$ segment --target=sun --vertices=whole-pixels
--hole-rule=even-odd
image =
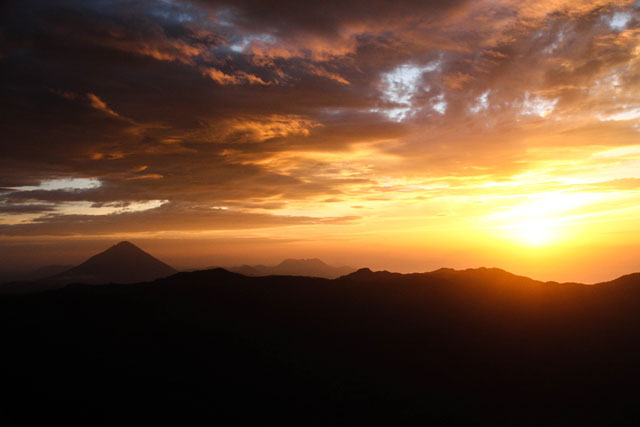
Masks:
[[[513,229],[514,237],[519,241],[529,246],[535,247],[546,246],[552,243],[557,236],[557,232],[555,224],[551,220],[542,218],[531,218],[523,221],[519,223],[513,224]]]
[[[548,247],[568,238],[567,229],[575,226],[575,216],[580,213],[579,209],[593,201],[588,195],[562,192],[550,192],[528,195],[523,202],[516,204],[490,216],[490,220],[495,224],[493,228],[499,231],[502,236],[521,245],[532,248]]]

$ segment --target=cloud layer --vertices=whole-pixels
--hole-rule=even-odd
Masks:
[[[349,224],[355,234],[373,226],[388,228],[408,215],[412,220],[439,224],[446,217],[494,228],[492,218],[535,194],[605,194],[591,199],[585,208],[595,216],[625,209],[637,200],[640,109],[640,5],[624,0],[572,1],[336,1],[309,3],[294,1],[38,1],[5,3],[0,28],[1,111],[0,202],[0,236],[102,235],[140,232],[272,229],[300,225],[319,230]],[[470,214],[465,203],[485,204]]]

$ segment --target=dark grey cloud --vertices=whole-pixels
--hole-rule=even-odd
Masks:
[[[298,225],[331,224],[344,224],[357,219],[357,216],[323,218],[250,213],[230,211],[192,204],[169,203],[160,207],[140,212],[128,212],[117,214],[99,215],[53,214],[45,215],[32,222],[13,225],[0,225],[0,236],[63,236],[106,235],[120,233],[175,231],[232,230]]]
[[[16,215],[20,214],[31,213],[43,213],[50,212],[55,210],[55,205],[35,204],[26,204],[22,205],[14,204],[0,204],[0,214],[6,215],[7,214],[11,215],[12,214]]]

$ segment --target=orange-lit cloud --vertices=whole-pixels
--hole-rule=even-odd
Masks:
[[[214,68],[204,68],[202,73],[221,85],[232,85],[244,83],[265,85],[270,84],[259,77],[242,71],[238,71],[232,74],[227,74]]]
[[[87,93],[87,97],[91,106],[92,107],[114,117],[119,117],[119,114],[114,111],[113,109],[109,108],[105,102],[93,93]]]

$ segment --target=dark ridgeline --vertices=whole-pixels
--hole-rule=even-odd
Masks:
[[[174,274],[178,271],[147,253],[128,241],[123,241],[94,256],[77,266],[65,269],[57,273],[31,281],[24,281],[9,283],[0,286],[0,293],[15,293],[39,291],[59,288],[71,283],[96,284],[121,283],[135,283],[151,281]]]
[[[241,266],[227,268],[227,270],[248,276],[286,275],[329,278],[330,279],[337,278],[353,272],[357,269],[346,266],[341,266],[337,267],[328,265],[318,258],[312,259],[287,259],[275,266],[256,265],[252,266],[246,264]]]
[[[247,277],[220,269],[177,274],[151,283],[98,286],[71,285],[63,289],[28,295],[0,296],[0,321],[3,341],[1,414],[16,426],[57,422],[81,425],[226,425],[274,423],[304,425],[367,425],[383,422],[390,425],[498,424],[513,425],[615,425],[629,423],[639,414],[640,346],[640,277],[633,275],[598,285],[543,283],[495,269],[444,270],[407,275],[363,269],[335,280],[287,276]]]

